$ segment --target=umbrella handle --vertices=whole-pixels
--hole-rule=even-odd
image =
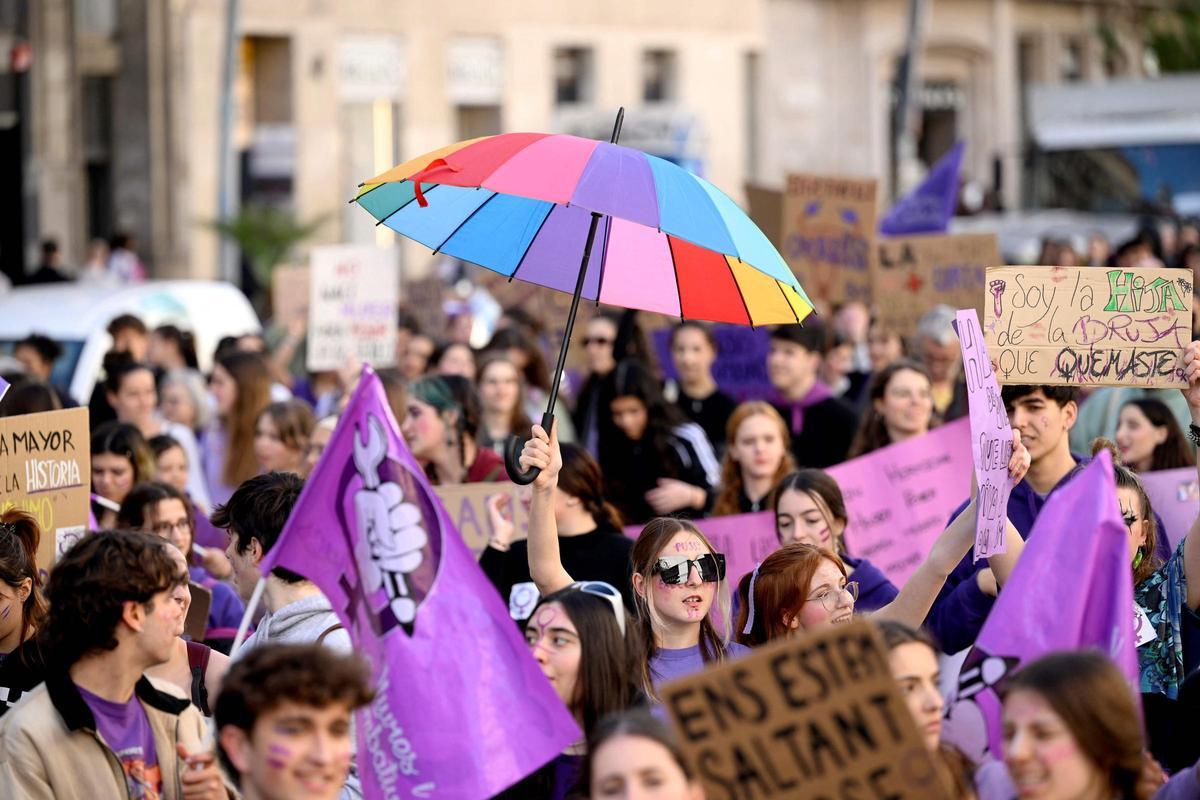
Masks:
[[[532,467],[521,473],[519,458],[526,441],[517,435],[510,435],[505,446],[505,465],[508,476],[513,483],[520,485],[527,485],[533,482],[540,473],[540,468]],[[545,431],[551,432],[554,420],[554,414],[550,412],[545,412],[540,423]]]

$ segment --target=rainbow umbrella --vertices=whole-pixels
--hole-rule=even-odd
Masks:
[[[578,302],[583,299],[690,319],[758,326],[800,322],[813,310],[810,299],[766,236],[730,198],[710,183],[665,160],[616,144],[624,111],[620,111],[611,142],[545,133],[509,133],[459,142],[417,157],[362,183],[354,200],[381,224],[432,249],[493,270],[502,275],[574,294],[543,426],[549,428]],[[510,476],[521,484],[533,481],[536,471],[518,475],[515,465],[521,442],[513,438],[505,450]],[[577,269],[573,260],[583,253]]]

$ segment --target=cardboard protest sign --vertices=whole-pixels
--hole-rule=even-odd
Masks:
[[[749,216],[777,250],[782,251],[783,193],[778,190],[750,183],[746,183],[744,187]]]
[[[933,800],[950,797],[892,676],[886,648],[872,623],[861,620],[770,643],[737,660],[727,661],[664,686],[659,693],[669,713],[684,754],[711,800],[754,798],[841,798],[860,797]]]
[[[394,365],[399,295],[399,273],[398,250],[353,244],[313,248],[310,265],[311,279],[307,363],[309,369],[315,371],[341,369],[352,358],[380,367]]]
[[[1164,529],[1159,535],[1166,535],[1172,553],[1187,534],[1200,512],[1200,486],[1195,468],[1186,467],[1175,469],[1141,473],[1140,477],[1152,507],[1162,520]]]
[[[482,552],[493,532],[487,508],[487,500],[498,493],[508,495],[508,507],[514,523],[514,540],[526,539],[528,530],[528,508],[529,490],[512,483],[505,481],[492,483],[478,483],[435,486],[434,490],[440,498],[457,530],[470,550],[477,556]]]
[[[960,419],[934,429],[921,437],[886,447],[826,470],[839,482],[850,518],[844,535],[849,555],[868,558],[897,586],[902,586],[928,554],[934,542],[949,522],[951,513],[970,495],[970,432],[968,420]]]
[[[872,283],[873,297],[877,298],[877,319],[904,333],[914,331],[921,316],[936,304],[945,304],[957,309],[973,308],[982,313],[986,269],[1003,264],[995,234],[950,234],[946,235],[925,235],[880,239]]]
[[[88,521],[91,471],[89,417],[86,407],[0,418],[0,511],[15,507],[30,512],[37,520],[42,532],[37,558],[39,568],[45,570],[84,533]]]
[[[310,268],[306,266],[276,266],[271,273],[271,299],[273,319],[278,325],[287,326],[296,321],[308,319],[310,302]]]
[[[717,342],[717,356],[712,368],[713,377],[723,391],[740,401],[768,396],[773,391],[766,372],[766,358],[769,348],[769,330],[765,328],[755,328],[731,325],[714,325],[711,330]],[[678,375],[670,354],[670,337],[673,327],[653,331],[652,337],[663,375],[668,380],[678,380]]]
[[[961,349],[968,395],[972,454],[978,491],[975,544],[973,550],[973,561],[1006,551],[1007,503],[1013,484],[1006,468],[1013,451],[1012,432],[996,378],[974,309],[957,311],[955,323]]]
[[[1159,269],[1134,270],[1035,266],[988,269],[983,322],[987,343],[1002,384],[1057,384],[1180,387],[1186,385],[1181,355],[1191,338],[1192,277],[1177,270]]]
[[[783,205],[782,254],[811,299],[826,306],[850,300],[869,302],[871,298],[871,279],[876,252],[877,181],[872,179],[795,174],[788,176]]]

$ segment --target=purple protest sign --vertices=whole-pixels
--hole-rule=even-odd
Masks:
[[[1182,468],[1141,473],[1140,477],[1152,507],[1162,520],[1165,534],[1170,545],[1169,550],[1173,553],[1190,529],[1200,512],[1200,488],[1195,467]]]
[[[959,338],[968,395],[972,453],[978,493],[974,562],[1005,551],[1005,538],[1007,503],[1013,485],[1007,466],[1013,451],[1012,431],[975,309],[957,310],[955,324]]]
[[[717,343],[718,353],[712,369],[714,378],[720,389],[740,402],[770,396],[773,390],[766,373],[766,359],[769,348],[769,329],[730,325],[713,325],[712,331]],[[677,381],[678,377],[671,358],[669,341],[672,328],[665,328],[653,332],[654,347],[665,378]]]
[[[920,437],[888,446],[828,469],[841,487],[849,518],[845,535],[847,550],[851,556],[869,558],[897,586],[902,586],[928,554],[933,543],[944,529],[952,513],[969,494],[968,422],[964,419],[943,425]]]
[[[987,748],[995,758],[1001,753],[1001,705],[999,695],[1009,674],[1025,663],[1053,651],[1096,647],[1110,656],[1130,681],[1131,692],[1138,681],[1133,590],[1127,532],[1119,511],[1110,456],[1104,451],[1067,484],[1051,494],[1036,521],[1015,570],[1001,592],[961,670],[949,714],[947,738],[977,760]]]
[[[261,564],[264,575],[278,565],[310,578],[326,594],[358,652],[370,662],[377,685],[377,699],[357,713],[358,767],[366,800],[390,800],[403,797],[480,799],[490,797],[539,768],[580,738],[580,730],[538,667],[504,605],[453,526],[451,519],[399,434],[377,375],[365,367],[359,385],[278,541]]]

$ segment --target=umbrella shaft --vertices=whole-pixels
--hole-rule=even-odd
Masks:
[[[546,412],[547,416],[553,414],[555,406],[579,304],[584,285],[589,260],[601,215],[592,211],[592,217],[586,240],[581,263],[561,344],[557,363],[551,385]]]

